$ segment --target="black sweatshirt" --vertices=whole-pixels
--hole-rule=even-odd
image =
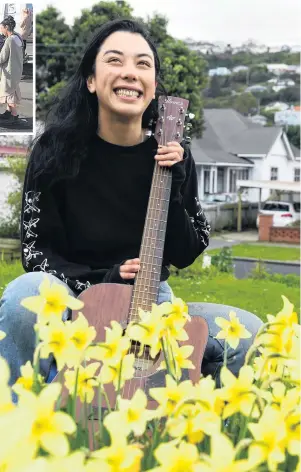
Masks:
[[[96,135],[90,145],[88,157],[82,161],[78,175],[71,179],[62,179],[51,185],[51,176],[45,173],[34,179],[31,162],[27,168],[23,196],[21,225],[22,259],[25,271],[44,271],[53,274],[68,284],[71,289],[78,293],[94,284],[103,282],[126,283],[119,275],[119,267],[125,260],[139,257],[139,253],[151,184],[157,146],[156,140],[152,137],[140,144],[128,147],[110,144]],[[197,180],[195,163],[188,147],[184,155],[184,160],[172,166],[172,185],[162,269],[161,280],[166,280],[169,275],[168,265],[172,264],[178,268],[188,267],[208,245],[210,229],[198,199]]]

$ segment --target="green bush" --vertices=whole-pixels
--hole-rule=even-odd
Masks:
[[[232,254],[232,249],[229,247],[223,247],[218,254],[214,255],[211,257],[211,261],[212,265],[216,267],[219,272],[224,272],[229,274],[233,273],[234,269]]]
[[[22,196],[24,179],[27,165],[27,158],[17,156],[13,156],[8,159],[8,166],[5,170],[13,175],[16,184],[14,190],[9,193],[6,202],[10,208],[10,213],[7,217],[0,219],[0,237],[20,238],[20,221],[22,202]]]

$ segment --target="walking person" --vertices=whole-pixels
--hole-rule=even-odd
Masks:
[[[24,49],[24,61],[26,58],[26,52],[27,40],[30,35],[32,31],[32,17],[31,10],[27,8],[26,8],[22,10],[22,16],[23,16],[22,20],[20,24],[20,35],[23,41]]]
[[[0,53],[0,104],[6,104],[6,111],[0,115],[0,121],[5,120],[6,123],[14,124],[18,122],[17,106],[21,103],[21,97],[20,84],[23,67],[23,41],[19,34],[14,31],[16,24],[12,16],[9,16],[0,23],[0,31],[6,38],[6,39]]]

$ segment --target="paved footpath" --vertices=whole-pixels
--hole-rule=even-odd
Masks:
[[[229,247],[240,244],[249,244],[269,246],[291,247],[299,248],[299,245],[282,243],[258,242],[258,231],[254,230],[249,231],[235,232],[224,232],[219,234],[217,233],[210,238],[209,249],[217,249],[225,247]]]
[[[19,117],[21,119],[17,126],[15,125],[9,125],[4,122],[4,120],[0,120],[0,133],[5,133],[9,134],[19,132],[33,132],[33,63],[33,46],[31,42],[27,44],[26,52],[29,56],[29,61],[25,63],[23,69],[23,73],[20,85],[22,100],[18,108]],[[0,105],[0,113],[3,113],[7,107],[4,105]]]

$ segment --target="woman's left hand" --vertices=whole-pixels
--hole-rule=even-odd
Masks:
[[[184,152],[184,150],[181,145],[177,142],[170,142],[165,146],[159,146],[155,158],[160,166],[165,166],[169,167],[183,160]]]

